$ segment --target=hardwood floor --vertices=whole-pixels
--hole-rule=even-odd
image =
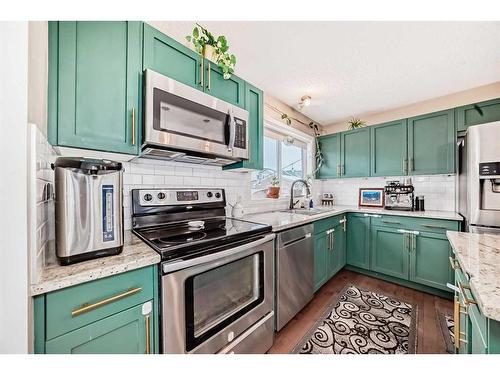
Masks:
[[[425,293],[346,270],[342,270],[321,288],[315,295],[314,299],[277,334],[273,346],[267,353],[274,354],[288,354],[319,318],[326,308],[340,293],[347,283],[351,283],[365,290],[375,291],[396,297],[404,301],[418,306],[417,341],[417,354],[446,354],[445,346],[439,326],[436,310],[453,315],[453,302],[448,300]]]

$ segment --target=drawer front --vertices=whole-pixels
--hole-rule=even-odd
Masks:
[[[314,232],[316,235],[326,231],[333,228],[339,224],[340,220],[341,220],[345,217],[347,217],[347,213],[343,215],[339,215],[319,220],[315,222],[314,223]]]
[[[382,217],[372,217],[372,225],[384,226],[388,226],[396,228],[400,228],[437,233],[444,233],[448,230],[459,230],[460,227],[459,222],[455,221],[438,219],[420,218],[390,215],[382,215]]]
[[[50,340],[63,334],[124,310],[153,298],[153,280],[156,267],[151,266],[86,283],[46,294],[46,339]]]

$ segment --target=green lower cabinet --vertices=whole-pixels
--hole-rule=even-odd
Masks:
[[[132,154],[137,154],[139,150],[138,136],[141,128],[142,58],[142,22],[122,21],[76,21],[49,22],[48,139],[54,145]]]
[[[46,354],[97,354],[101,353],[114,354],[146,354],[149,349],[153,347],[153,331],[151,315],[143,315],[143,306],[152,310],[152,301],[149,301],[142,305],[139,305],[73,331],[48,341],[46,344]]]
[[[342,223],[335,226],[331,234],[332,238],[331,243],[331,248],[329,254],[330,259],[329,264],[328,276],[330,278],[340,271],[344,267],[346,263],[346,233],[344,230],[344,226]]]
[[[449,290],[447,283],[453,284],[454,274],[449,262],[449,258],[452,253],[451,247],[445,234],[435,233],[420,232],[410,237],[412,242],[410,253],[410,271],[409,280],[417,283],[444,290]]]
[[[357,213],[350,213],[347,217],[346,249],[346,260],[348,265],[368,270],[370,269],[370,217]]]
[[[319,235],[315,235],[314,240],[314,291],[317,291],[328,279],[328,275],[327,273],[328,267],[327,260],[328,262],[327,234],[323,233]]]
[[[409,268],[408,235],[407,233],[402,233],[396,228],[371,226],[371,270],[377,272],[387,275],[403,279],[408,279]]]
[[[457,130],[458,132],[467,130],[469,126],[491,122],[500,121],[500,99],[496,99],[456,108],[456,114]]]
[[[454,173],[455,169],[455,145],[456,137],[454,119],[454,109],[413,117],[408,119],[408,175]]]
[[[478,309],[477,305],[469,305],[467,310],[470,321],[470,350],[472,354],[488,354],[488,347],[486,333],[487,335],[487,320]]]
[[[34,329],[35,353],[122,353],[132,354],[159,353],[159,333],[158,272],[156,264],[112,276],[80,284],[34,297]]]

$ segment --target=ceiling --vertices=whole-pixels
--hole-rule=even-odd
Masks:
[[[304,114],[325,126],[351,116],[360,116],[387,110],[495,82],[500,80],[500,22],[261,22],[230,22],[208,21],[201,23],[216,35],[224,34],[227,38],[232,52],[237,56],[236,74],[251,82],[273,96],[292,106],[296,106],[301,96],[305,94],[312,96],[312,104],[303,110]],[[149,22],[172,37],[186,44],[184,37],[191,33],[194,22],[177,21],[167,22]]]

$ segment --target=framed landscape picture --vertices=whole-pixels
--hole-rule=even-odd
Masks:
[[[384,188],[359,188],[359,198],[358,205],[361,207],[377,207],[384,208]]]

